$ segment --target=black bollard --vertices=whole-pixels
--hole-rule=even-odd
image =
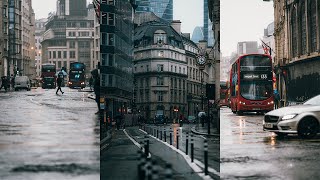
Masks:
[[[164,172],[165,178],[165,180],[172,180],[173,179],[172,176],[173,178],[172,173],[172,165],[170,164],[166,164],[165,169],[165,174]]]
[[[145,150],[145,156],[148,157],[149,151],[149,140],[147,135],[145,135],[145,148],[144,146]]]
[[[172,132],[170,132],[170,145],[172,145]]]
[[[164,140],[166,143],[166,129],[164,129]]]
[[[159,138],[159,135],[158,137],[159,133],[158,128],[156,130],[156,137]]]
[[[158,168],[156,160],[152,160],[152,180],[158,180],[159,179]]]
[[[186,155],[188,155],[188,131],[186,134]]]
[[[191,162],[195,161],[194,160],[194,147],[193,138],[193,134],[191,134]]]
[[[146,159],[142,151],[142,147],[140,151],[139,149],[140,159],[140,164],[138,166],[138,173],[139,179],[145,179],[145,171]]]
[[[149,180],[149,177],[151,180],[151,158],[146,158],[145,174],[145,177]]]
[[[177,144],[177,149],[179,149],[179,131],[177,131],[177,135],[176,142],[177,140],[176,146]]]
[[[205,171],[205,175],[208,175],[208,144],[206,138],[204,141],[204,159]]]
[[[163,130],[161,126],[160,127],[160,140],[162,140],[162,130]]]

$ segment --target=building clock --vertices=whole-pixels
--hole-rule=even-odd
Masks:
[[[200,65],[204,65],[206,63],[206,59],[205,56],[199,56],[197,60],[197,63]]]

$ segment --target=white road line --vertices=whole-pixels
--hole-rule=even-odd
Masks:
[[[169,147],[180,154],[181,155],[182,155],[188,164],[199,176],[205,180],[213,180],[208,174],[206,177],[205,173],[198,173],[202,171],[201,167],[202,164],[203,166],[202,168],[204,168],[204,166],[199,160],[194,159],[194,163],[191,162],[191,158],[183,152],[181,150],[177,149],[173,146],[166,142],[164,142],[151,135],[149,135],[153,138]],[[208,171],[220,177],[220,173],[215,170],[215,169],[208,167]],[[138,129],[142,132],[146,134],[148,133],[142,130],[143,129]],[[196,163],[196,161],[198,162],[200,163]]]
[[[129,136],[125,129],[123,129],[123,131],[130,140],[138,147],[139,147],[140,150],[142,148],[142,151],[145,152],[145,150],[142,146],[141,148],[141,145],[131,137]],[[148,158],[151,158],[151,155],[149,151]]]

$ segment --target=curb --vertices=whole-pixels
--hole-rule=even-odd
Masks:
[[[109,132],[108,130],[107,133],[107,137],[106,137],[100,141],[100,151],[102,151],[107,147],[108,147],[111,141],[112,137],[112,136]]]
[[[220,137],[220,134],[212,134],[202,133],[195,130],[195,127],[193,127],[192,129],[191,127],[191,132],[195,134],[200,135],[212,137]]]

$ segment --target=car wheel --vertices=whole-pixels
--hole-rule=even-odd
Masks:
[[[317,120],[313,118],[309,117],[301,120],[298,125],[298,135],[303,138],[311,138],[315,136],[318,133],[319,129],[319,124]]]
[[[236,111],[237,115],[243,115],[243,111],[237,111],[237,113]]]

